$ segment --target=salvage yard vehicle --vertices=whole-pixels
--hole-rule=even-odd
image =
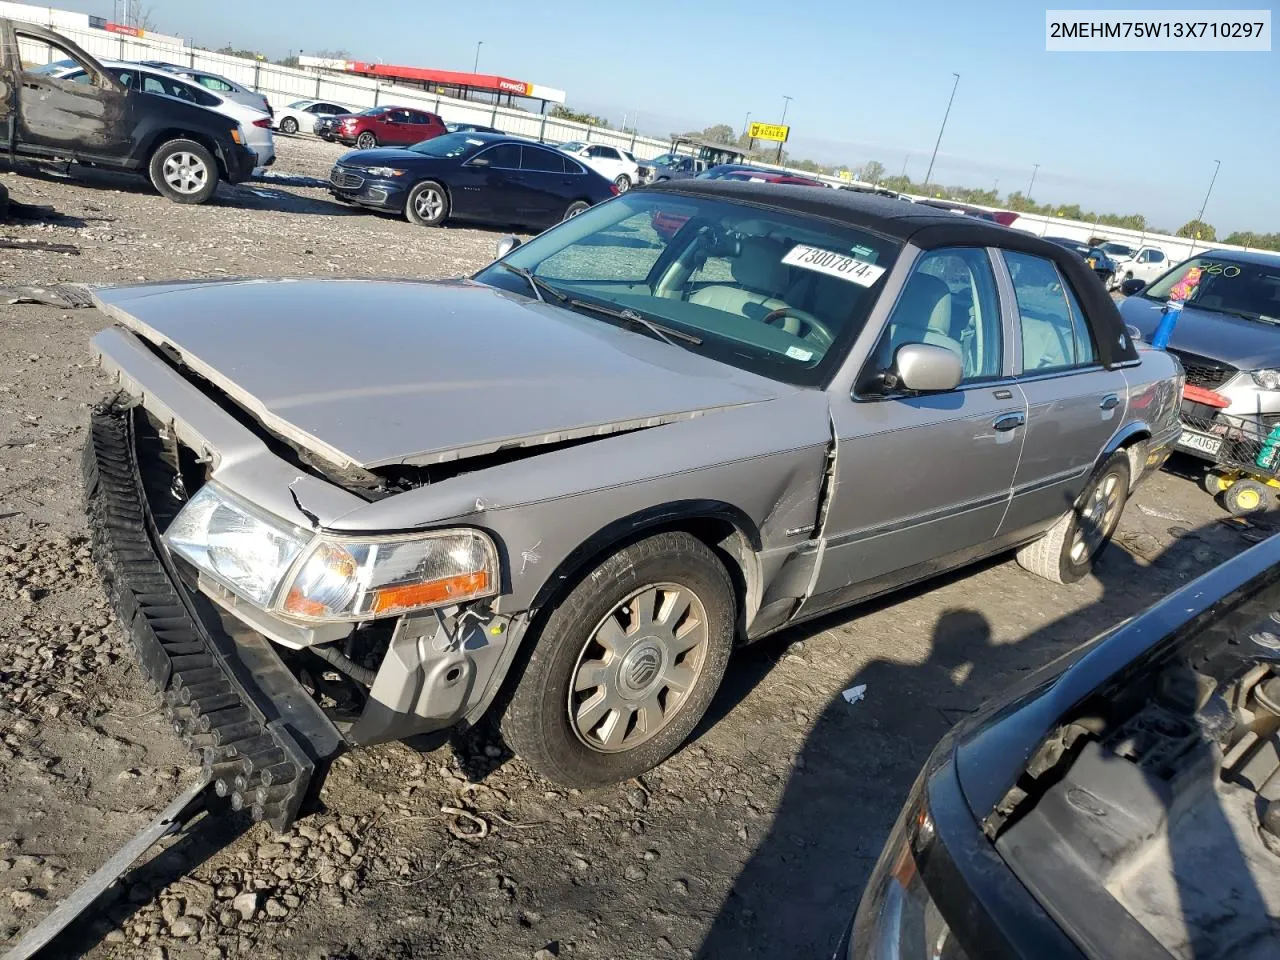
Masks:
[[[276,114],[274,121],[275,127],[283,133],[292,134],[300,132],[315,133],[316,124],[322,118],[351,114],[350,108],[326,101],[305,99],[293,102]]]
[[[1171,291],[1194,268],[1201,271],[1200,279],[1184,306],[1167,349],[1179,359],[1190,385],[1217,393],[1228,401],[1215,418],[1212,429],[1204,421],[1185,425],[1178,446],[1186,452],[1215,464],[1233,426],[1246,425],[1244,432],[1260,444],[1280,425],[1280,254],[1213,249],[1183,262],[1155,282],[1123,300],[1119,308],[1123,321],[1149,340],[1158,325]],[[1207,479],[1212,493],[1218,493],[1212,475]]]
[[[618,782],[649,770],[678,748],[706,712],[735,645],[1003,551],[1053,583],[1081,579],[1111,537],[1132,487],[1163,462],[1177,435],[1181,372],[1169,356],[1131,343],[1109,298],[1074,255],[1028,234],[894,200],[800,187],[692,180],[633,191],[593,207],[523,244],[504,238],[505,257],[459,281],[267,280],[145,284],[95,290],[96,302],[114,322],[92,345],[119,390],[95,409],[85,459],[91,527],[111,594],[179,732],[200,749],[235,808],[284,824],[337,749],[469,728],[492,715],[511,749],[550,780],[581,789]],[[670,240],[650,228],[656,209],[684,217]]]
[[[1280,779],[1280,640],[1280,537],[1272,536],[1018,684],[946,735],[923,767],[865,888],[855,919],[832,960],[961,958],[1255,960],[1280,956],[1276,920],[1280,887],[1280,818],[1275,788]]]
[[[1112,285],[1118,287],[1123,281],[1135,279],[1152,282],[1173,264],[1161,248],[1149,245],[1143,245],[1136,247],[1116,241],[1107,241],[1099,245],[1116,264],[1116,270]]]
[[[1116,264],[1103,248],[1070,238],[1056,237],[1043,238],[1075,252],[1082,258],[1103,284],[1104,288],[1111,290],[1116,271]]]
[[[335,199],[399,215],[420,226],[439,226],[452,219],[525,226],[538,230],[571,217],[617,193],[617,188],[601,175],[559,151],[517,136],[456,132],[405,148],[352,151],[340,157],[330,173],[329,188]]]
[[[108,60],[99,64],[129,89],[186,101],[215,111],[236,120],[246,144],[256,155],[256,167],[267,167],[274,164],[276,157],[270,115],[244,103],[221,96],[185,78],[138,63]],[[93,77],[86,69],[78,66],[54,75],[60,79],[87,85]]]
[[[573,141],[560,144],[557,149],[576,158],[583,164],[599,173],[614,184],[620,193],[625,192],[640,181],[639,164],[625,151],[610,145]]]
[[[171,63],[166,61],[151,60],[139,62],[146,66],[154,67],[187,79],[225,98],[239,102],[273,116],[274,112],[269,100],[262,94],[226,77],[206,71]]]
[[[371,149],[380,146],[410,146],[447,133],[444,123],[437,115],[422,110],[392,106],[380,106],[353,114],[335,116],[317,124],[317,131],[325,138],[356,146],[363,150]]]
[[[0,19],[0,150],[24,159],[73,161],[148,175],[155,189],[168,199],[183,203],[203,203],[212,198],[220,178],[235,184],[249,178],[258,162],[237,122],[210,109],[167,96],[159,96],[129,88],[75,44],[51,30],[24,22]],[[20,52],[22,48],[45,48],[49,61],[73,60],[84,73],[81,81],[61,79],[49,72],[39,73],[23,69]]]

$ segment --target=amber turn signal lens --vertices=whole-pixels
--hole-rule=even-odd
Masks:
[[[388,614],[403,609],[409,609],[445,603],[454,598],[469,598],[485,592],[489,586],[487,571],[479,571],[411,585],[381,588],[375,593],[369,613],[378,614]]]

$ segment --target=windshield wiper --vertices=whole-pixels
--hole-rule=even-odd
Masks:
[[[674,339],[678,339],[694,345],[702,345],[702,338],[684,331],[658,323],[628,308],[618,310],[597,303],[576,299],[566,299],[567,306],[584,308],[617,319],[640,325],[667,343],[675,345]]]
[[[1199,309],[1231,316],[1251,321],[1262,322],[1274,325],[1278,323],[1277,319],[1260,314],[1239,310],[1234,310],[1222,307],[1206,306],[1198,304],[1194,301],[1188,301],[1188,304]]]
[[[529,269],[501,261],[497,265],[525,279],[529,285],[538,301],[545,302],[544,292],[549,294],[562,303],[568,302],[568,296],[532,273]]]

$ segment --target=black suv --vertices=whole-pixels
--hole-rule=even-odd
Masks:
[[[248,180],[257,161],[254,153],[244,145],[242,133],[236,121],[215,111],[169,97],[129,89],[74,43],[50,30],[29,23],[0,19],[0,148],[12,157],[71,160],[106,168],[134,171],[149,177],[158,192],[177,203],[204,203],[213,196],[220,178],[232,183]],[[48,61],[71,60],[85,69],[79,80],[60,79],[38,69],[24,69],[19,44],[48,48]]]

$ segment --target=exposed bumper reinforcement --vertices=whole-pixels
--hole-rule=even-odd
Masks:
[[[140,470],[136,422],[142,411],[105,403],[94,410],[83,459],[87,508],[95,558],[109,596],[174,729],[200,757],[218,795],[229,798],[232,809],[244,810],[282,832],[293,822],[305,800],[316,793],[332,759],[345,746],[341,735],[284,665],[267,639],[248,631],[226,632],[214,605],[182,584],[166,551],[157,548],[158,534]]]

